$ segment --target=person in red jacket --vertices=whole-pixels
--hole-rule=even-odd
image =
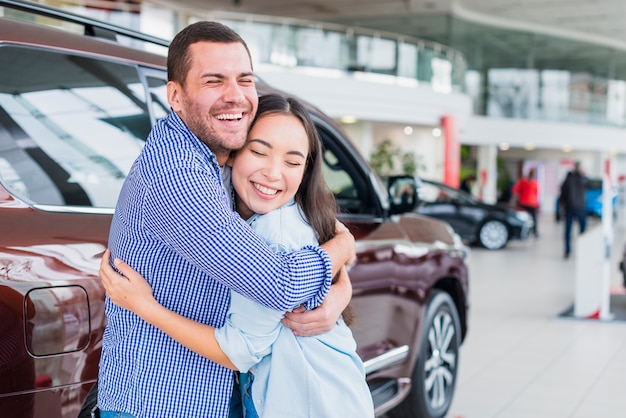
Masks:
[[[536,177],[536,172],[535,168],[531,168],[528,172],[526,177],[523,177],[514,184],[512,191],[513,195],[517,198],[517,202],[519,206],[527,211],[531,216],[533,220],[533,227],[531,231],[535,237],[538,237],[537,222],[537,212],[539,207],[538,194],[538,183]]]

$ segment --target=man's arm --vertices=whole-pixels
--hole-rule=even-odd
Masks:
[[[302,306],[291,312],[287,312],[282,322],[287,327],[291,329],[298,336],[312,336],[321,334],[330,331],[336,324],[343,311],[348,305],[352,296],[352,287],[345,265],[340,271],[338,280],[332,286],[322,305],[312,310],[306,311]]]
[[[356,247],[355,240],[353,236],[345,225],[338,221],[336,221],[335,230],[335,237],[321,245],[320,247],[325,250],[332,262],[332,275],[333,277],[346,265],[348,265],[354,262],[356,258]]]
[[[283,324],[289,328],[298,336],[313,336],[330,331],[335,325],[344,310],[348,305],[352,296],[352,286],[345,266],[354,262],[356,258],[356,247],[354,238],[345,225],[338,221],[336,223],[335,237],[320,246],[328,253],[332,263],[333,277],[339,273],[339,278],[331,287],[322,304],[313,310],[306,311],[304,307],[300,307],[290,312],[286,312]]]
[[[352,256],[345,250],[353,240],[348,231],[340,234],[326,249],[318,247],[309,247],[290,253],[275,254],[259,236],[232,211],[226,200],[221,184],[206,171],[191,170],[185,167],[177,167],[166,173],[154,176],[147,196],[143,201],[146,215],[142,222],[149,232],[160,239],[172,250],[226,286],[270,308],[285,311],[306,301],[309,307],[319,305],[328,292],[333,271],[337,271]],[[114,253],[134,267],[138,266],[137,262],[127,253]],[[171,183],[169,177],[185,179],[185,187],[179,187]],[[163,266],[152,266],[154,270]],[[149,272],[143,269],[144,274]]]

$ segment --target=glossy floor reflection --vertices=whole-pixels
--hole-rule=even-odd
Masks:
[[[448,418],[609,418],[626,417],[626,322],[620,320],[626,307],[621,273],[618,268],[618,255],[623,251],[625,228],[616,224],[610,265],[615,320],[592,320],[558,316],[573,305],[575,298],[575,259],[584,255],[573,253],[569,259],[563,260],[563,224],[554,222],[552,216],[544,215],[540,221],[540,238],[510,243],[505,249],[494,252],[472,247],[470,259],[470,317],[468,337],[461,349],[457,388]],[[599,223],[591,221],[590,228],[600,227]]]

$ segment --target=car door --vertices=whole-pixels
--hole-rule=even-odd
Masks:
[[[104,324],[104,292],[97,277],[100,257],[107,245],[110,222],[119,191],[130,166],[139,153],[156,117],[150,111],[157,101],[149,92],[163,88],[163,82],[148,82],[136,65],[63,51],[15,45],[2,45],[0,49],[0,67],[4,73],[0,87],[0,262],[0,309],[2,316],[0,353],[0,396],[14,394],[3,399],[2,410],[13,416],[54,417],[60,411],[74,417],[88,388],[96,379]]]

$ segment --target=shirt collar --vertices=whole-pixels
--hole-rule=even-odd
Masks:
[[[188,138],[199,152],[207,156],[207,157],[213,166],[214,170],[221,176],[221,168],[218,163],[217,158],[214,152],[194,134],[176,112],[172,110],[168,117],[168,121],[172,126],[175,129],[185,133],[185,137]]]

